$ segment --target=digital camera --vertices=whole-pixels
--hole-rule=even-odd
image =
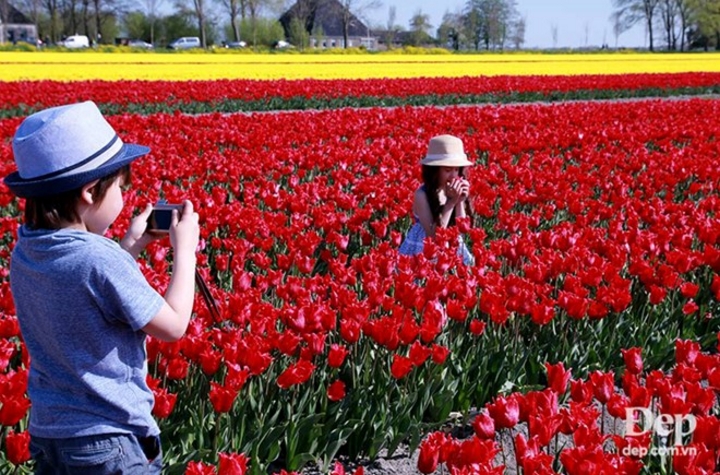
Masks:
[[[159,232],[169,232],[172,221],[172,211],[177,209],[180,214],[183,208],[183,204],[169,204],[164,202],[160,202],[155,205],[147,221],[148,225],[148,230]]]

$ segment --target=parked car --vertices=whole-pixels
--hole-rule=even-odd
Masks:
[[[229,42],[223,42],[223,46],[226,48],[232,49],[236,49],[245,48],[247,45],[245,41],[231,41]]]
[[[167,47],[170,49],[180,50],[184,49],[199,48],[202,46],[201,45],[199,37],[181,37],[171,42]]]
[[[60,43],[64,47],[73,49],[80,48],[89,48],[89,38],[85,35],[73,35],[68,37]]]
[[[128,46],[133,48],[152,49],[153,49],[153,45],[149,43],[142,40],[131,40],[129,41],[128,42]]]
[[[274,48],[277,49],[282,49],[291,48],[294,46],[293,45],[283,40],[279,40],[274,44]]]

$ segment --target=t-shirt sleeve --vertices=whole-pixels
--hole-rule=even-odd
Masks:
[[[96,297],[105,318],[126,323],[135,331],[140,330],[152,320],[160,310],[164,302],[163,298],[148,282],[131,256],[118,247],[111,255],[105,255],[102,269],[95,269],[98,273],[98,290]]]

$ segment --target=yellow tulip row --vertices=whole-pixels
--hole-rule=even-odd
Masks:
[[[509,75],[560,75],[700,72],[720,72],[720,53],[655,54],[643,53],[578,54],[438,54],[412,55],[394,54],[320,55],[298,54],[172,54],[106,53],[90,51],[78,53],[46,52],[0,52],[0,81],[15,81],[48,79],[63,81],[86,80],[153,80],[278,79],[358,79],[381,78],[445,77]]]

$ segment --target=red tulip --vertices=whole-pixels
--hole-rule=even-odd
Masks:
[[[483,321],[474,319],[470,322],[469,327],[470,333],[476,336],[478,336],[482,335],[485,329],[486,325],[487,324]]]
[[[226,363],[227,371],[225,377],[225,386],[239,392],[245,384],[250,375],[250,372],[248,368],[243,368],[236,364],[230,363]]]
[[[607,411],[612,417],[617,418],[624,420],[626,416],[626,409],[629,407],[630,403],[629,399],[625,396],[618,393],[614,393],[610,398],[607,404]]]
[[[392,376],[396,379],[401,379],[404,377],[412,370],[413,366],[412,360],[408,358],[394,353],[393,357],[393,361],[391,367],[391,372]]]
[[[7,460],[16,466],[21,465],[30,460],[31,457],[29,448],[30,442],[30,435],[28,431],[17,433],[10,429],[5,436],[5,441]]]
[[[350,472],[346,472],[344,466],[340,462],[336,462],[332,470],[329,475],[346,475],[350,475]],[[364,467],[360,466],[351,474],[353,475],[364,475]]]
[[[220,385],[211,381],[211,387],[209,397],[215,411],[219,413],[226,413],[231,410],[238,393],[235,389]]]
[[[210,376],[214,374],[219,370],[221,364],[222,358],[222,354],[218,351],[207,347],[200,355],[200,365],[202,370],[206,375]]]
[[[247,466],[250,459],[243,454],[234,454],[224,453],[220,452],[219,456],[218,475],[245,475],[247,472]]]
[[[550,416],[530,416],[528,421],[529,433],[534,441],[540,446],[548,446],[559,430],[562,419],[562,417],[558,414]]]
[[[25,396],[8,396],[2,395],[0,398],[2,405],[0,408],[0,426],[13,426],[15,425],[26,416],[31,405],[30,400]]]
[[[649,293],[649,300],[651,304],[658,305],[664,300],[667,295],[666,289],[658,286],[650,286]]]
[[[594,397],[602,404],[606,404],[614,392],[615,388],[614,377],[614,372],[609,372],[594,371],[589,375]]]
[[[565,370],[562,361],[554,365],[546,362],[545,367],[547,371],[548,387],[554,391],[557,395],[562,395],[566,392],[568,383],[571,377],[571,373],[570,370]]]
[[[449,355],[449,349],[443,346],[438,345],[433,343],[432,348],[432,355],[431,355],[433,362],[439,365],[443,364],[446,360]]]
[[[674,473],[681,475],[711,475],[716,473],[717,465],[716,461],[717,455],[714,451],[701,444],[694,444],[686,450],[681,450],[672,457],[672,465]],[[695,450],[688,450],[691,448]]]
[[[689,282],[684,282],[680,287],[681,293],[684,298],[691,299],[695,298],[699,290],[699,286],[697,284]]]
[[[354,320],[349,320],[345,319],[340,322],[340,333],[343,339],[349,344],[354,344],[359,340],[360,336],[360,329],[361,327],[359,322]]]
[[[216,468],[212,465],[201,462],[195,462],[191,461],[186,465],[185,475],[216,475]]]
[[[163,388],[159,388],[157,389],[153,389],[154,399],[154,404],[152,412],[157,418],[162,419],[169,417],[173,410],[178,396],[169,392]]]
[[[713,278],[711,282],[710,289],[713,293],[715,300],[720,300],[720,276],[717,274],[713,274]]]
[[[344,346],[333,343],[330,347],[328,355],[328,364],[330,367],[337,368],[341,367],[345,359],[349,352],[349,350]]]
[[[291,365],[282,373],[278,376],[277,381],[278,386],[283,389],[287,389],[292,386],[302,384],[309,379],[316,367],[310,362],[306,360],[300,360]]]
[[[702,444],[706,447],[717,451],[720,447],[720,419],[713,416],[698,416],[696,419],[696,427],[692,434],[692,441],[693,445]]]
[[[456,451],[453,455],[454,459],[451,464],[449,460],[448,465],[471,466],[477,466],[483,471],[480,473],[487,473],[495,457],[499,450],[494,440],[482,440],[476,437],[471,437],[468,439],[461,441]]]
[[[541,453],[539,440],[534,437],[532,437],[529,442],[522,433],[518,433],[515,437],[516,457],[516,465],[524,468],[526,459],[531,459]]]
[[[327,391],[327,395],[329,400],[334,402],[342,400],[346,394],[345,384],[340,380],[336,380],[328,387]]]
[[[429,438],[422,441],[419,448],[417,467],[421,474],[432,474],[437,468],[440,457],[440,446]]]
[[[300,337],[291,330],[287,330],[280,334],[277,341],[278,350],[285,355],[292,356],[296,354],[298,346],[302,340]]]
[[[684,304],[682,310],[683,314],[686,315],[690,315],[698,311],[699,308],[697,304],[694,300],[690,300]]]
[[[688,365],[692,365],[697,357],[700,351],[700,347],[699,343],[688,340],[684,340],[678,339],[675,343],[676,357],[676,361],[678,364],[683,363]]]
[[[477,437],[484,439],[494,439],[496,433],[495,430],[495,423],[492,417],[488,413],[487,411],[482,411],[475,416],[474,420],[473,418],[472,426]]]
[[[588,403],[591,401],[593,393],[593,388],[592,383],[581,380],[571,380],[570,383],[571,390],[570,391],[572,400],[577,403]]]
[[[9,365],[11,359],[16,352],[17,348],[16,344],[8,339],[4,339],[5,337],[0,337],[0,372],[5,372]],[[6,321],[4,319],[0,319],[0,322]]]
[[[641,355],[642,349],[638,347],[627,349],[621,349],[622,356],[625,362],[626,370],[633,374],[638,374],[642,373],[643,369],[643,361]]]
[[[167,378],[174,380],[181,380],[185,379],[188,373],[189,367],[189,362],[184,358],[179,356],[171,358],[167,362]]]
[[[409,352],[409,358],[414,366],[418,367],[422,365],[431,355],[433,349],[423,346],[419,341],[415,341],[411,346]]]
[[[495,423],[496,429],[513,428],[519,421],[520,411],[518,399],[512,396],[508,397],[499,396],[495,398],[494,402],[487,405],[488,410]]]
[[[538,325],[545,325],[551,322],[555,315],[555,307],[550,303],[549,299],[546,299],[545,302],[538,304],[534,305],[531,310],[531,318],[534,323]]]

